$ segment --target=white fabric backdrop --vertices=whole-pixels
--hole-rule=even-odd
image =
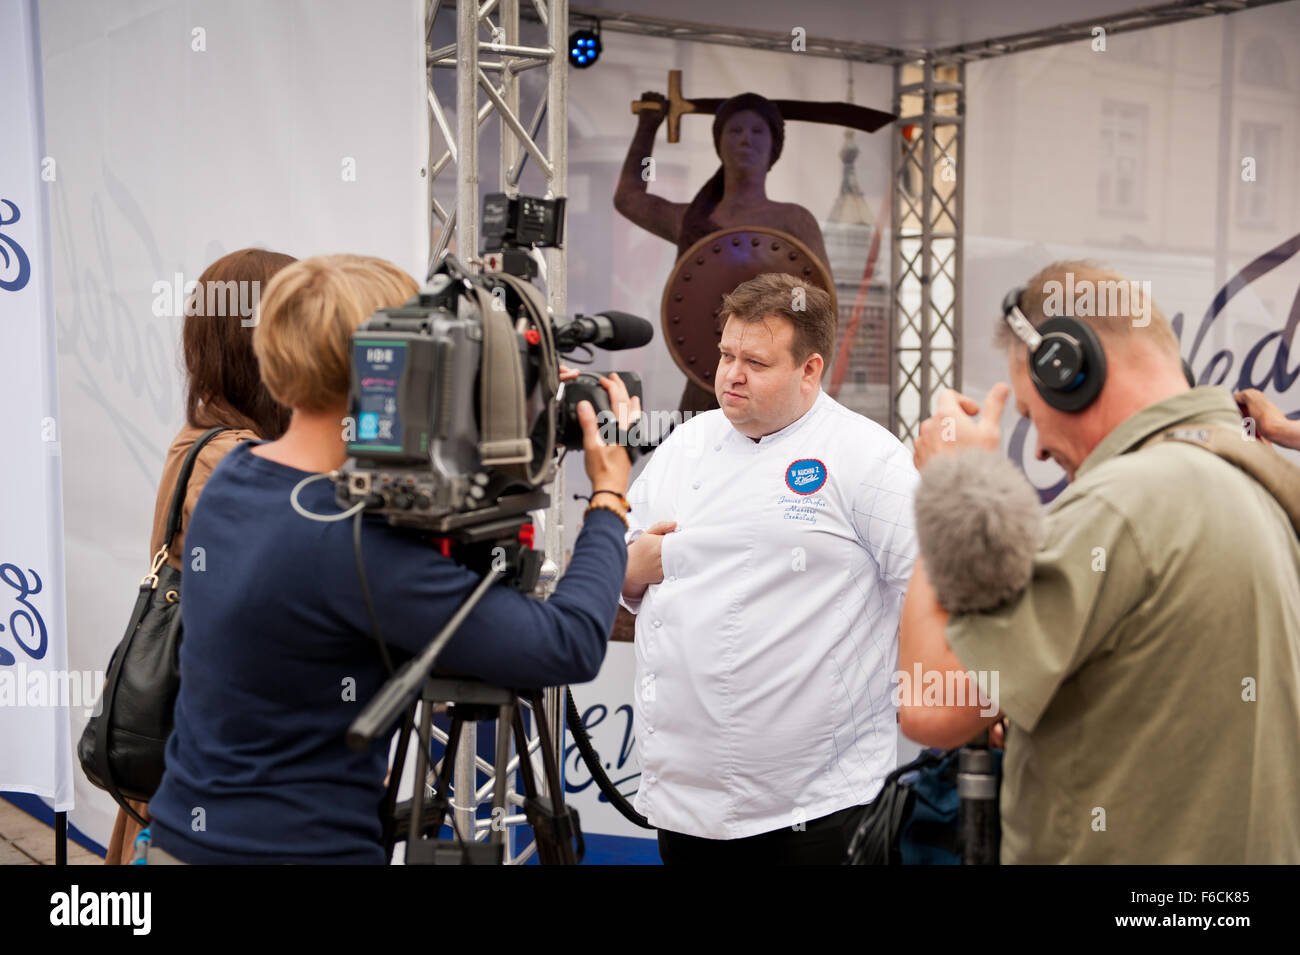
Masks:
[[[183,381],[179,351],[180,318],[154,316],[152,285],[181,273],[189,281],[223,253],[254,245],[302,257],[336,251],[386,256],[422,280],[426,247],[426,138],[421,0],[356,3],[339,0],[141,0],[109,3],[49,0],[41,8],[48,152],[57,162],[57,179],[50,184],[66,487],[69,657],[73,668],[104,668],[126,621],[135,588],[147,567],[149,534],[163,455],[183,419]],[[79,776],[73,823],[106,844],[115,811],[110,799]],[[72,732],[79,735],[85,716],[72,712]],[[351,159],[355,180],[344,178]]]

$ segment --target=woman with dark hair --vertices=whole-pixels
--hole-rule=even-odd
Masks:
[[[258,361],[253,350],[253,314],[262,289],[278,271],[297,260],[281,253],[248,248],[227,254],[206,268],[187,304],[181,339],[187,377],[186,422],[169,446],[158,490],[150,546],[151,557],[169,545],[167,563],[183,571],[184,535],[191,513],[207,480],[222,457],[243,440],[273,440],[282,436],[288,425],[290,411],[273,399],[261,380]],[[209,441],[196,458],[184,500],[180,534],[171,543],[163,540],[168,509],[183,459],[197,438],[211,427],[228,428]],[[130,863],[140,826],[120,808],[104,861],[110,865]],[[147,818],[148,804],[131,802],[136,811]]]
[[[772,201],[766,194],[766,174],[779,158],[784,144],[784,122],[777,107],[763,96],[747,91],[719,105],[712,127],[713,140],[722,165],[689,203],[675,203],[649,193],[642,162],[651,155],[657,130],[667,115],[664,95],[648,91],[640,98],[665,104],[663,109],[639,111],[638,124],[623,167],[614,200],[615,208],[635,224],[675,244],[679,258],[699,239],[721,229],[762,226],[779,229],[802,241],[823,263],[829,262],[816,217],[800,204]],[[687,382],[680,410],[701,411],[717,407],[715,396]]]

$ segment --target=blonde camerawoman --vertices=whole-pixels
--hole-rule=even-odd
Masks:
[[[341,422],[347,413],[350,334],[378,308],[400,305],[417,291],[411,278],[383,260],[336,256],[303,260],[282,270],[264,292],[254,342],[264,379],[273,396],[294,410],[288,430],[278,441],[245,443],[231,452],[211,476],[190,522],[185,545],[204,550],[204,571],[185,571],[180,689],[162,784],[152,803],[152,852],[188,863],[384,863],[379,812],[387,766],[388,740],[379,740],[364,754],[350,752],[344,731],[387,678],[360,588],[352,541],[352,520],[326,524],[302,517],[290,505],[290,493],[304,478],[341,467],[346,458]],[[625,449],[602,444],[591,405],[580,407],[586,468],[594,487],[618,493],[597,496],[574,546],[567,571],[549,601],[536,601],[502,584],[479,601],[439,659],[440,668],[517,688],[591,681],[600,669],[627,562],[622,503],[630,466]],[[437,552],[421,535],[392,528],[377,516],[364,519],[362,545],[368,581],[383,638],[410,654],[423,648],[477,585],[479,577]],[[298,500],[308,512],[337,514],[331,481],[321,479],[302,488]],[[605,382],[615,408],[634,415],[637,407],[617,380]]]

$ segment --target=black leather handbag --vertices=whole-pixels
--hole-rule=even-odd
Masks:
[[[195,460],[202,447],[225,428],[211,428],[195,441],[182,462],[171,501],[162,545],[143,580],[124,635],[111,658],[100,703],[84,729],[78,744],[78,757],[86,777],[94,785],[107,791],[132,818],[146,827],[149,823],[127,803],[128,799],[146,803],[158,789],[164,770],[164,747],[173,727],[173,711],[179,687],[179,651],[181,639],[180,572],[166,563],[172,541],[180,527],[183,505]]]

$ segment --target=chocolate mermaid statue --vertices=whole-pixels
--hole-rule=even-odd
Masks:
[[[645,92],[641,101],[662,104],[660,109],[640,109],[638,123],[623,166],[614,199],[615,208],[633,223],[676,245],[679,260],[699,240],[720,230],[761,227],[782,232],[800,241],[825,267],[827,256],[821,231],[812,213],[799,204],[772,200],[766,193],[766,176],[781,154],[785,134],[783,118],[775,103],[751,91],[726,100],[718,107],[712,126],[713,140],[722,165],[689,203],[672,202],[650,193],[643,174],[644,160],[652,155],[656,133],[667,115],[667,100],[661,93]],[[681,411],[700,412],[718,407],[714,394],[688,377],[680,407]],[[705,321],[709,316],[692,316],[692,321]]]

